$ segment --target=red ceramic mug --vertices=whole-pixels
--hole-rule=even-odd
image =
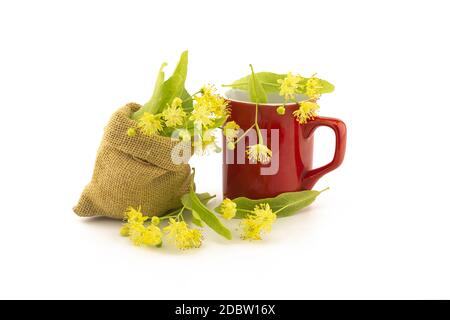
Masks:
[[[275,158],[278,162],[278,167],[273,170],[273,174],[262,174],[262,169],[272,164],[253,164],[242,156],[242,150],[250,144],[247,138],[242,138],[235,150],[229,150],[224,139],[223,151],[223,196],[231,199],[242,196],[254,199],[273,197],[281,193],[311,189],[322,176],[340,166],[344,158],[346,146],[346,126],[340,119],[317,117],[306,124],[299,124],[292,114],[298,107],[295,103],[285,105],[286,111],[282,116],[276,112],[276,108],[282,104],[281,98],[274,94],[269,96],[269,103],[258,105],[258,124],[262,130],[266,129],[267,133],[264,139],[266,145],[272,149],[272,163]],[[235,121],[244,132],[254,124],[256,107],[254,103],[249,102],[247,95],[244,91],[236,90],[230,90],[225,95],[230,107],[231,116],[228,121]],[[314,131],[322,125],[331,128],[336,136],[336,146],[333,160],[329,164],[313,169],[313,153]],[[239,144],[243,144],[243,148],[239,148]],[[298,97],[298,99],[305,99],[305,97]],[[236,161],[240,157],[241,161]]]

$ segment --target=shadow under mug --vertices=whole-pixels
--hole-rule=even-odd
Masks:
[[[273,174],[262,174],[261,168],[267,170],[272,164],[251,163],[247,158],[242,155],[243,149],[256,142],[254,138],[249,144],[250,136],[242,138],[234,150],[229,150],[226,145],[226,138],[223,144],[223,196],[231,199],[242,196],[254,199],[273,197],[281,193],[311,189],[322,176],[340,166],[344,158],[346,146],[346,126],[341,120],[327,117],[317,117],[306,124],[299,124],[292,114],[298,107],[296,103],[285,104],[286,113],[280,116],[275,109],[284,103],[277,94],[271,94],[267,104],[258,104],[258,126],[267,133],[263,138],[266,145],[273,150],[272,161],[278,160],[277,169]],[[230,90],[225,95],[230,107],[230,117],[227,121],[235,121],[244,132],[254,124],[256,105],[249,100],[246,92],[238,90]],[[314,130],[322,126],[330,127],[334,132],[336,137],[336,145],[333,160],[329,163],[321,167],[313,169]],[[303,96],[297,96],[298,102],[307,98]],[[241,161],[237,161],[240,157]]]

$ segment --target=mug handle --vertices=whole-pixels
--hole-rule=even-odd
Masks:
[[[339,119],[324,117],[316,117],[314,120],[302,125],[304,138],[310,138],[316,129],[321,126],[325,126],[330,128],[334,131],[336,138],[336,146],[333,160],[329,163],[321,167],[307,171],[304,175],[302,185],[302,190],[310,190],[320,178],[331,171],[339,167],[342,163],[344,159],[346,147],[346,138],[347,132],[345,123]]]

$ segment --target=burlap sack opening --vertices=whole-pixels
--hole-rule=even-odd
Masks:
[[[105,129],[104,135],[98,151],[92,180],[85,188],[78,203],[74,208],[74,212],[82,217],[103,216],[119,219],[124,218],[124,212],[128,206],[141,207],[144,212],[151,216],[160,215],[167,211],[181,206],[180,196],[188,192],[191,179],[191,170],[189,164],[173,164],[171,156],[172,150],[178,142],[167,137],[155,136],[150,137],[139,134],[131,138],[126,134],[129,127],[136,127],[136,122],[130,118],[132,113],[142,106],[131,102],[114,113]]]

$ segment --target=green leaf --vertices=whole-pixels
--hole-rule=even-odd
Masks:
[[[201,219],[199,215],[196,211],[192,211],[192,222],[198,226],[200,227],[204,227],[203,221]]]
[[[190,96],[184,87],[187,75],[188,61],[188,51],[184,51],[181,56],[179,61],[171,77],[164,82],[164,75],[163,68],[168,64],[163,63],[159,71],[152,97],[143,107],[133,114],[132,119],[139,119],[145,111],[154,114],[161,112],[168,104],[170,104],[175,97],[179,97],[184,100],[186,98]],[[192,101],[187,101],[183,108],[192,108]]]
[[[190,193],[183,195],[182,199],[184,196],[185,198],[183,204],[188,210],[186,211],[191,211],[192,215],[192,222],[196,225],[200,227],[204,227],[204,224],[197,212],[189,208],[192,208],[192,201],[189,194]],[[205,206],[214,196],[212,196],[208,193],[203,193],[199,194],[195,194]]]
[[[182,196],[181,200],[184,206],[190,210],[197,213],[199,218],[207,225],[213,230],[227,239],[232,240],[232,235],[229,229],[226,228],[220,221],[215,214],[211,211],[202,203],[200,199],[191,188],[191,191],[183,196]]]
[[[158,109],[156,109],[154,113],[159,113],[165,108],[167,104],[171,103],[175,97],[181,97],[186,90],[184,89],[185,81],[187,76],[188,60],[188,51],[184,51],[181,56],[177,66],[172,75],[168,80],[164,82],[161,91],[161,98],[158,103]]]
[[[333,92],[335,88],[334,85],[329,82],[325,80],[320,79],[321,86],[322,86],[321,90],[320,90],[322,94],[325,93],[329,93]]]
[[[252,71],[251,78],[248,85],[248,90],[251,101],[258,103],[266,103],[267,101],[267,95],[261,83],[255,75],[253,69],[252,65],[250,65],[251,71]]]
[[[161,97],[161,93],[164,81],[165,75],[163,70],[167,65],[168,64],[164,62],[161,66],[156,80],[152,96],[150,100],[140,109],[134,113],[132,117],[133,119],[137,119],[145,112],[154,112],[151,110],[155,110],[158,106],[159,101]]]
[[[314,201],[319,194],[327,189],[320,191],[309,190],[297,192],[291,192],[283,193],[273,198],[259,199],[255,200],[243,197],[233,199],[237,206],[238,211],[237,212],[235,218],[240,219],[245,218],[248,213],[239,210],[254,210],[255,206],[259,204],[268,203],[273,211],[277,213],[277,217],[286,217],[294,214],[314,202]],[[214,209],[217,213],[220,206],[219,206]]]
[[[183,89],[183,91],[180,97],[183,101],[182,108],[185,110],[183,111],[190,112],[192,109],[193,111],[193,101],[191,97],[191,96],[186,89]]]
[[[198,199],[204,204],[206,205],[211,199],[215,197],[208,193],[198,193],[200,194],[195,194]],[[186,193],[181,197],[183,205],[188,209],[191,210],[192,206],[192,202],[191,200],[190,193]],[[183,200],[184,198],[184,202]]]
[[[278,92],[280,86],[278,83],[278,79],[283,79],[288,75],[284,74],[279,74],[268,72],[259,72],[254,75],[259,81],[262,85],[266,93]],[[245,91],[248,90],[248,85],[251,78],[251,74],[235,81],[230,85],[226,85],[235,89],[240,89]]]
[[[215,197],[215,195],[212,195],[208,193],[199,193],[201,194],[197,194],[197,196],[200,200],[202,203],[206,205],[209,201]],[[179,213],[182,207],[181,205],[180,207],[173,209],[169,211],[162,215],[163,218],[163,216],[172,215],[178,213]],[[185,209],[182,213],[186,213],[190,211],[189,209]],[[190,194],[186,194],[182,196],[187,196]]]
[[[259,72],[254,74],[255,76],[259,82],[260,82],[266,93],[271,93],[280,91],[280,86],[277,80],[284,79],[288,74],[280,74],[268,72]],[[239,89],[245,91],[249,89],[249,85],[252,76],[251,74],[235,81],[230,85],[225,85],[225,87],[230,87],[234,89]],[[327,81],[322,79],[319,79],[323,88],[320,91],[321,94],[334,92],[334,85]],[[304,86],[309,78],[303,78],[300,84],[304,87]],[[298,94],[299,93],[305,94],[304,90],[298,90]]]

